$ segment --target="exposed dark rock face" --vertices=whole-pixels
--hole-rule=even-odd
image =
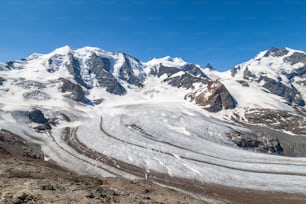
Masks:
[[[245,69],[243,74],[243,78],[251,81],[256,79],[256,75],[255,75],[251,72],[249,70],[247,66],[246,69]]]
[[[97,54],[92,54],[90,58],[87,62],[88,68],[89,66],[89,71],[94,74],[97,80],[99,86],[102,87],[106,88],[106,90],[110,93],[118,95],[122,95],[126,94],[126,90],[125,89],[109,71],[110,71],[111,67],[111,62],[106,58],[101,58],[96,55]]]
[[[51,73],[58,71],[58,70],[63,64],[63,60],[65,56],[63,55],[55,54],[57,55],[55,55],[48,59],[47,64],[47,71]]]
[[[184,66],[183,71],[184,71],[196,77],[205,78],[209,79],[208,78],[203,72],[202,72],[200,68],[192,64],[186,64],[188,65]]]
[[[263,76],[257,81],[259,82],[263,81],[265,82],[263,86],[265,88],[274,94],[282,97],[286,100],[287,100],[289,104],[296,103],[297,105],[304,106],[305,104],[305,102],[302,97],[298,90],[293,86],[289,87],[285,85],[279,81],[274,81],[276,80]]]
[[[91,105],[92,103],[85,97],[85,93],[81,87],[80,85],[72,83],[72,82],[66,79],[62,78],[58,79],[62,82],[62,84],[60,88],[60,91],[64,93],[69,93],[65,96],[75,101],[87,104],[87,105]]]
[[[245,113],[245,118],[247,119],[248,123],[256,125],[264,125],[270,128],[277,130],[281,130],[294,133],[294,134],[298,135],[302,135],[306,136],[306,117],[289,112],[285,111],[275,110],[262,109],[258,110],[254,110]]]
[[[274,47],[270,49],[265,53],[264,57],[272,56],[273,57],[280,57],[284,56],[290,52],[285,48],[274,48]]]
[[[195,77],[187,73],[185,73],[179,76],[171,77],[170,77],[164,80],[164,82],[168,82],[169,85],[180,88],[192,89],[196,88],[192,85],[195,83],[207,83],[207,80],[197,77]]]
[[[7,81],[6,80],[5,78],[1,77],[0,78],[0,86],[4,85],[3,84],[3,82]]]
[[[215,68],[209,63],[204,67],[210,70],[215,70]]]
[[[93,88],[93,84],[92,80],[91,75],[94,75],[97,82],[97,86],[106,88],[106,91],[113,94],[119,95],[123,95],[127,92],[125,89],[111,73],[112,65],[109,59],[97,56],[95,53],[92,53],[88,60],[85,62],[88,66],[88,70],[82,70],[80,63],[82,63],[79,58],[74,57],[72,53],[68,53],[68,60],[64,65],[67,67],[68,71],[73,77],[77,84],[87,89]],[[121,79],[126,81],[134,85],[141,86],[139,79],[135,76],[127,59],[127,60],[120,71],[120,75]],[[60,66],[62,66],[63,58],[67,56],[61,55],[55,55],[47,61],[48,72],[53,72],[57,71]],[[83,71],[87,72],[88,71],[87,75],[84,75]]]
[[[161,64],[159,68],[159,70],[153,70],[151,73],[156,76],[156,74],[159,78],[160,77],[165,74],[168,76],[166,77],[169,77],[174,74],[182,70],[178,69],[180,68],[172,67],[166,67]]]
[[[234,77],[241,68],[242,67],[238,66],[231,69],[231,76]]]
[[[230,94],[226,88],[222,83],[218,81],[212,82],[209,81],[207,85],[207,89],[200,89],[192,93],[186,95],[185,98],[186,100],[195,101],[198,105],[202,106],[207,110],[211,112],[217,112],[223,109],[231,109],[235,108],[237,103],[234,99]]]
[[[251,150],[257,152],[267,153],[274,154],[282,154],[284,150],[280,143],[278,139],[270,139],[264,136],[259,136],[253,133],[249,133],[237,132],[235,131],[231,133],[228,136],[236,145],[244,149]]]
[[[79,61],[75,58],[73,57],[72,53],[69,53],[68,55],[69,59],[68,63],[66,65],[69,72],[74,78],[75,81],[80,85],[86,88],[90,88],[83,80],[81,74],[81,69]]]
[[[126,90],[117,80],[113,75],[109,73],[105,73],[104,78],[102,79],[104,79],[102,87],[106,87],[106,91],[108,91],[110,93],[117,95],[122,95],[126,94],[127,91]]]
[[[200,68],[196,67],[195,65],[189,64],[180,69],[176,67],[166,67],[161,64],[158,70],[151,70],[151,74],[160,77],[166,74],[167,78],[163,80],[172,86],[180,88],[193,89],[195,88],[193,84],[196,83],[205,83],[205,85],[208,81],[208,77],[202,72]],[[179,73],[177,72],[182,72],[182,74],[175,76],[172,75]]]
[[[305,77],[306,71],[306,66],[303,66],[303,67],[296,69],[292,72],[290,73],[284,73],[287,77],[290,81],[291,80],[295,77],[297,76],[300,77]]]
[[[50,130],[51,128],[51,126],[48,121],[44,116],[44,115],[41,110],[37,109],[32,109],[34,110],[29,111],[28,116],[31,121],[40,125],[36,126],[35,125],[35,129],[38,131],[43,131]]]
[[[258,146],[263,144],[263,143],[257,140],[247,139],[241,138],[241,139],[236,141],[236,143],[239,147],[246,148],[253,148],[258,147]]]
[[[5,66],[8,70],[13,69],[14,69],[14,63],[16,62],[12,61],[8,61],[7,63],[6,61],[6,66]]]
[[[125,54],[124,55],[124,63],[120,69],[119,74],[119,78],[122,80],[126,81],[130,84],[140,87],[142,87],[143,86],[140,81],[138,77],[136,77],[132,69],[131,64],[129,60]]]
[[[46,119],[41,111],[37,109],[33,109],[35,110],[31,110],[28,115],[30,120],[33,122],[43,124],[48,124],[48,120]]]
[[[161,64],[158,70],[152,70],[151,73],[152,74],[156,76],[160,77],[165,74],[168,76],[166,77],[171,77],[172,75],[177,73],[181,71],[182,71],[188,74],[193,76],[194,77],[203,78],[208,79],[208,77],[202,72],[200,68],[192,64],[188,64],[186,65],[182,68],[181,69],[176,67],[165,67],[165,66]]]
[[[105,72],[108,72],[110,69],[111,64],[109,60],[106,58],[101,58],[97,56],[94,52],[86,62],[87,66],[88,66],[89,72],[88,74],[94,74],[98,82],[101,87],[105,87],[103,80],[104,79],[106,74]]]
[[[305,64],[306,64],[306,55],[304,53],[294,52],[293,54],[285,58],[284,57],[284,61],[289,63],[293,65],[297,63],[301,62]]]
[[[217,112],[223,109],[231,109],[235,108],[236,104],[236,102],[232,96],[230,94],[226,88],[221,82],[217,81],[216,82],[209,84],[208,85],[208,89],[211,94],[206,102],[211,105],[210,106],[207,110],[211,111],[212,112]],[[201,98],[199,102],[197,102],[197,98],[196,101],[197,103],[201,103]]]

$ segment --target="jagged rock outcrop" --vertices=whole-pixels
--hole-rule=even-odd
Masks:
[[[190,74],[195,77],[204,78],[208,79],[208,78],[202,71],[199,67],[192,64],[188,64],[184,66],[182,70]]]
[[[45,117],[41,110],[37,109],[34,109],[28,112],[28,116],[31,122],[38,124],[34,126],[34,129],[38,131],[42,131],[51,130],[51,126],[48,121]]]
[[[83,103],[90,105],[93,104],[86,98],[85,93],[80,85],[72,83],[72,82],[66,79],[62,78],[58,79],[60,80],[61,84],[60,88],[59,88],[62,93],[66,93],[66,95],[65,96],[75,101]]]
[[[263,87],[270,91],[270,92],[274,94],[282,97],[290,104],[295,103],[300,106],[304,106],[305,104],[305,102],[302,97],[300,92],[291,84],[288,86],[279,81],[263,76],[258,79],[258,83],[259,83],[263,81],[264,82]]]
[[[151,74],[156,76],[159,77],[166,76],[164,80],[163,81],[168,83],[170,85],[178,88],[195,89],[194,84],[197,83],[204,83],[204,84],[208,83],[209,79],[201,70],[200,68],[192,64],[188,64],[181,68],[173,67],[167,67],[161,64],[159,68],[160,69],[151,70]]]
[[[254,74],[250,71],[249,71],[248,67],[246,67],[243,73],[243,77],[244,79],[252,81],[256,79],[257,78],[255,74]]]
[[[159,67],[160,68],[151,70],[151,73],[152,75],[160,77],[165,74],[168,76],[166,77],[170,77],[175,74],[179,72],[183,72],[198,78],[204,78],[208,79],[208,77],[204,74],[200,68],[192,64],[187,64],[181,68],[177,67],[169,67],[165,66],[162,64],[161,63]]]
[[[131,63],[129,59],[126,54],[123,54],[124,58],[124,62],[120,69],[119,73],[119,77],[120,79],[125,81],[128,82],[128,83],[138,87],[143,87],[143,84],[141,83],[139,78],[134,74]],[[140,63],[139,60],[135,59],[134,60],[138,63]]]
[[[201,83],[205,84],[208,83],[208,80],[197,77],[195,77],[192,75],[188,73],[182,73],[182,74],[177,76],[171,77],[168,78],[164,80],[164,82],[168,82],[169,85],[180,88],[192,89],[196,88],[194,86],[195,83]]]
[[[159,68],[151,69],[151,74],[155,76],[160,77],[164,75],[164,74],[168,77],[169,77],[174,74],[180,71],[180,69],[176,67],[167,67],[161,64],[160,64]]]
[[[88,67],[88,75],[89,75],[93,74],[98,83],[98,87],[103,87],[110,93],[118,95],[122,95],[126,94],[126,90],[110,72],[111,68],[111,63],[109,59],[100,57],[93,53],[90,57],[86,62],[86,63]]]
[[[285,48],[278,48],[272,47],[274,48],[270,48],[265,54],[264,57],[270,57],[268,56],[277,57],[281,57],[286,55],[290,52]]]
[[[306,64],[306,54],[298,52],[294,52],[293,54],[285,58],[284,57],[284,61],[289,63],[293,65],[297,64],[298,63],[302,63]]]
[[[75,58],[71,52],[69,52],[68,55],[69,60],[68,61],[66,64],[66,66],[69,72],[74,78],[75,81],[80,85],[86,88],[90,88],[84,81],[82,77],[81,72],[80,62]]]
[[[49,58],[45,64],[47,68],[47,71],[51,73],[58,71],[61,66],[63,66],[63,61],[65,57],[65,55],[57,54],[55,54],[55,55]]]
[[[215,70],[215,68],[209,63],[207,64],[206,64],[205,68],[209,70]]]
[[[218,81],[214,81],[216,82],[208,82],[207,86],[203,87],[199,89],[194,92],[190,93],[185,96],[185,99],[191,101],[195,101],[195,103],[201,106],[205,109],[211,112],[217,112],[224,109],[234,109],[237,103],[222,83]]]
[[[301,67],[297,69],[296,68],[293,72],[289,73],[285,73],[287,77],[290,81],[293,81],[291,80],[295,78],[293,77],[299,77],[304,78],[306,74],[306,66],[302,66],[304,67]]]

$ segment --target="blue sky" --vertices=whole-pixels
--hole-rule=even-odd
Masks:
[[[181,57],[187,61],[204,66],[209,63],[219,70],[231,69],[234,65],[250,59],[260,51],[273,47],[290,47],[295,49],[306,50],[306,2],[302,0],[217,0],[64,0],[0,0],[0,61],[14,60],[25,57],[34,52],[47,53],[58,47],[66,45],[76,48],[87,46],[99,47],[109,51],[123,51],[144,61],[148,60],[153,57],[162,57],[167,55]]]

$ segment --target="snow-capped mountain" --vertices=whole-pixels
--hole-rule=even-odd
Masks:
[[[241,121],[248,122],[246,116],[251,111],[258,110],[274,110],[303,113],[305,104],[306,56],[304,52],[286,48],[272,48],[262,52],[252,59],[236,66],[227,72],[218,72],[209,63],[205,68],[186,62],[180,58],[172,58],[168,56],[163,58],[154,58],[146,63],[124,53],[115,53],[92,47],[86,47],[74,50],[66,46],[47,54],[33,54],[27,58],[1,64],[1,76],[0,80],[2,96],[11,103],[18,103],[44,105],[49,104],[53,101],[65,101],[65,105],[71,103],[70,99],[90,106],[94,106],[101,103],[111,103],[122,100],[154,100],[158,101],[185,100],[198,105],[211,112],[224,112],[222,117],[229,119],[235,118]]]
[[[225,85],[229,91],[238,103],[236,110],[234,110],[235,114],[231,116],[244,123],[266,126],[273,129],[278,129],[299,135],[305,135],[303,124],[304,119],[297,119],[297,116],[288,120],[289,115],[305,115],[305,94],[306,88],[304,83],[306,76],[306,53],[288,48],[271,48],[271,49],[261,52],[255,57],[244,63],[237,65],[230,70],[220,75],[220,79]],[[293,125],[296,121],[300,121],[299,125]],[[292,124],[288,121],[294,121]],[[278,115],[284,115],[281,117]]]
[[[298,51],[287,48],[272,48],[268,50],[260,53],[254,58],[246,62],[236,66],[231,70],[232,77],[241,83],[246,86],[250,83],[257,83],[261,87],[267,91],[278,96],[282,97],[286,100],[288,104],[293,105],[305,106],[305,99],[304,101],[305,93],[304,82],[306,74],[306,55],[303,51]]]
[[[25,59],[7,63],[2,65],[3,69],[8,71],[3,72],[4,76],[3,81],[7,84],[16,85],[24,89],[23,97],[28,100],[37,98],[49,100],[54,96],[43,91],[44,88],[58,84],[57,89],[51,91],[64,93],[62,95],[74,100],[88,104],[92,104],[102,100],[101,94],[96,95],[95,93],[105,91],[114,95],[128,95],[134,93],[136,89],[140,89],[152,78],[157,78],[158,84],[153,85],[158,87],[163,83],[172,87],[181,88],[184,94],[199,87],[204,91],[203,87],[213,82],[205,75],[200,67],[186,62],[179,58],[174,58],[168,57],[157,59],[153,59],[145,63],[124,53],[114,53],[91,47],[86,47],[74,50],[67,46],[59,48],[48,54],[34,54]],[[205,101],[206,106],[215,106]],[[222,109],[222,103],[220,107],[214,110],[218,111]],[[93,98],[88,100],[87,96]],[[151,88],[152,84],[146,88]],[[227,92],[226,87],[223,91]]]
[[[180,58],[166,57],[143,62],[127,54],[110,52],[98,48],[86,47],[75,50],[65,46],[47,54],[34,54],[24,59],[4,63],[0,63],[0,131],[10,132],[40,145],[46,157],[65,167],[81,173],[107,176],[142,177],[168,185],[178,185],[184,189],[184,181],[192,181],[190,185],[197,188],[205,183],[241,188],[280,191],[290,193],[305,193],[306,183],[306,158],[292,158],[284,156],[306,156],[306,119],[305,115],[306,87],[306,53],[287,48],[273,48],[259,53],[256,57],[225,72],[218,72],[209,64],[205,67],[186,62]]]

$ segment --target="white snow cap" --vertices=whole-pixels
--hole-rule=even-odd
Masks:
[[[51,55],[51,53],[54,54],[63,54],[64,55],[69,53],[72,52],[72,48],[69,46],[67,45],[56,49],[50,53]]]
[[[167,57],[159,58],[154,58],[146,63],[145,64],[152,67],[159,66],[161,64],[167,67],[181,67],[186,65],[187,63],[182,58],[178,58],[178,57],[173,58],[169,56],[165,56]]]

